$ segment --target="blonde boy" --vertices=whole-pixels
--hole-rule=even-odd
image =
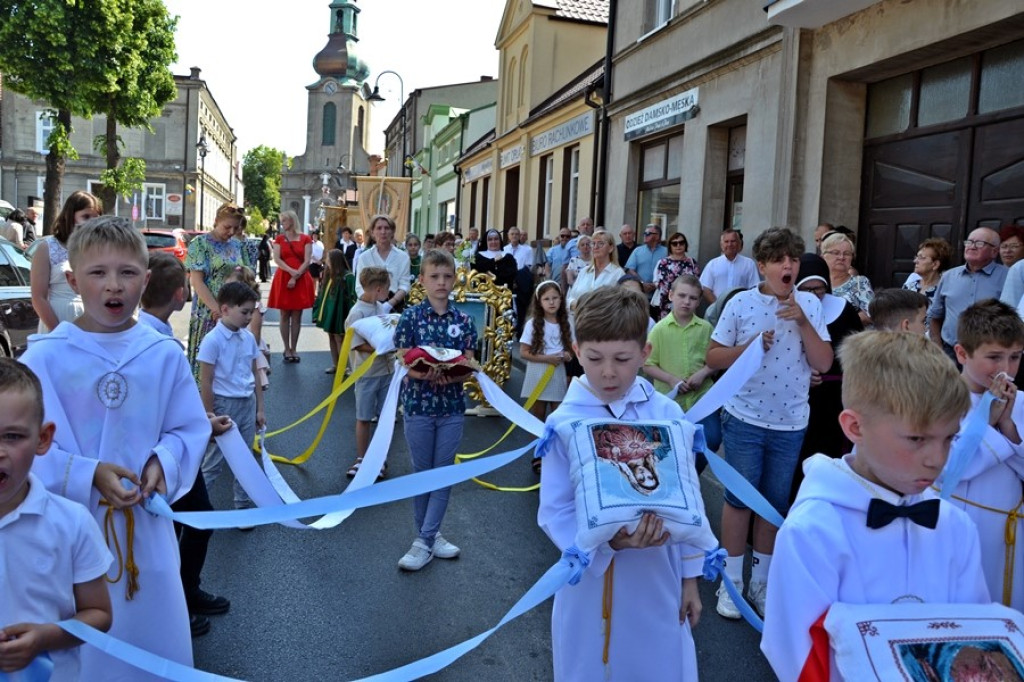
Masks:
[[[876,330],[905,331],[924,335],[927,329],[926,317],[929,301],[925,295],[915,291],[904,289],[891,288],[876,291],[874,297],[868,307],[868,313],[873,325]]]
[[[379,417],[390,385],[393,372],[393,354],[378,355],[367,372],[355,383],[356,427],[356,459],[346,474],[350,479],[356,475],[368,448],[372,421]],[[382,301],[387,298],[390,284],[390,275],[386,268],[374,266],[367,266],[359,270],[359,281],[362,291],[345,320],[346,328],[359,319],[388,314]],[[351,371],[355,371],[375,350],[359,333],[353,332],[350,360]],[[385,476],[387,464],[386,460],[378,477]]]
[[[829,679],[822,657],[812,656],[811,629],[835,602],[854,604],[890,604],[899,600],[935,603],[988,603],[989,594],[981,567],[977,529],[967,515],[953,505],[939,502],[931,488],[946,463],[951,443],[970,404],[967,387],[942,351],[922,336],[897,332],[864,332],[846,338],[838,353],[844,368],[842,427],[856,451],[838,460],[817,453],[804,463],[805,477],[794,504],[778,534],[771,568],[761,648],[780,680]]]
[[[185,665],[193,664],[189,620],[178,568],[178,549],[172,521],[142,511],[142,501],[157,491],[173,502],[186,493],[195,479],[211,430],[185,356],[176,342],[135,321],[133,316],[148,278],[148,253],[142,234],[125,218],[102,216],[83,223],[72,234],[68,246],[70,264],[69,285],[82,296],[85,313],[73,322],[63,322],[47,335],[34,336],[22,360],[35,371],[42,384],[46,413],[56,424],[55,440],[47,456],[36,460],[33,471],[49,490],[86,506],[126,553],[131,532],[132,550],[110,573],[114,637]],[[159,679],[88,646],[82,650],[82,679],[139,682]]]

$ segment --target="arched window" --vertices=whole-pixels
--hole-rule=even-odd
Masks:
[[[322,146],[331,146],[335,144],[337,123],[337,118],[336,105],[332,102],[327,102],[323,108],[323,113]]]
[[[356,140],[360,146],[365,146],[364,131],[364,108],[360,106],[357,113],[357,125],[355,135]]]

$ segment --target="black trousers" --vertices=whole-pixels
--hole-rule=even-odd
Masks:
[[[202,530],[175,523],[175,530],[179,539],[180,567],[181,578],[185,594],[187,598],[198,590],[200,585],[200,575],[206,560],[209,543],[213,530]],[[173,512],[212,511],[213,509],[208,496],[208,492],[201,472],[199,472],[191,489],[188,493],[171,505]]]

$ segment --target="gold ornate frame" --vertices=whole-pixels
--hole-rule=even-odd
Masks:
[[[459,266],[451,298],[457,304],[463,304],[462,309],[473,316],[478,328],[478,347],[477,360],[488,377],[501,386],[509,379],[511,372],[511,353],[515,332],[512,292],[506,287],[497,285],[493,273],[479,273],[465,266]],[[469,397],[480,402],[486,402],[475,379],[469,379],[465,383]],[[425,290],[418,281],[413,284],[409,297],[410,304],[420,303],[425,297]],[[468,309],[467,304],[480,304],[483,308],[484,325],[479,329],[479,315]]]

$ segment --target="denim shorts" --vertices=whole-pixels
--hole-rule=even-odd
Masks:
[[[754,486],[783,517],[788,510],[791,485],[806,430],[786,431],[773,430],[746,423],[723,409],[721,413],[724,454],[726,461]],[[731,491],[725,490],[725,499],[728,504],[739,509],[748,508]]]
[[[357,380],[355,386],[355,408],[357,421],[369,422],[379,416],[394,374],[389,373],[384,375],[369,377],[364,377]]]

